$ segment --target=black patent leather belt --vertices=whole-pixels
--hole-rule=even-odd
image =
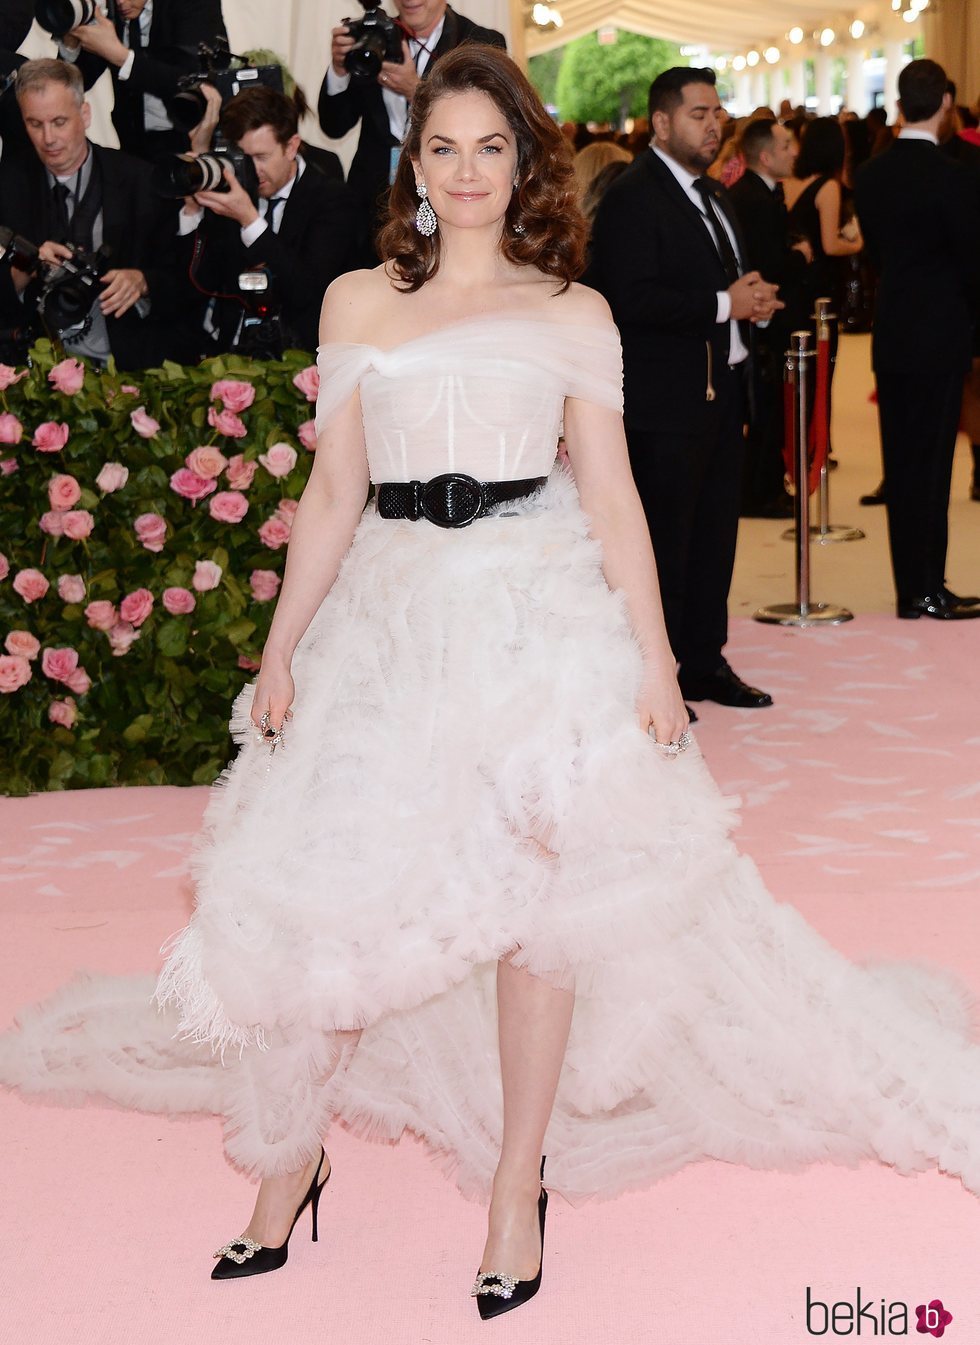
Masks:
[[[546,477],[496,482],[481,482],[471,476],[460,473],[447,473],[426,481],[388,482],[378,484],[376,488],[377,511],[383,518],[417,520],[423,518],[441,527],[457,528],[466,526],[497,504],[526,497],[546,482]]]

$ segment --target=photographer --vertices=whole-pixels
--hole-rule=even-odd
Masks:
[[[377,223],[379,200],[390,184],[406,129],[408,108],[417,85],[440,56],[468,41],[506,48],[503,34],[477,25],[441,0],[423,0],[419,3],[395,0],[398,28],[402,33],[400,61],[384,60],[376,76],[351,75],[344,61],[356,43],[348,26],[333,28],[331,62],[321,88],[318,107],[321,127],[327,136],[340,139],[361,121],[358,146],[348,176],[348,183],[360,201],[369,228]],[[362,0],[372,17],[378,12]]]
[[[173,124],[166,104],[177,92],[181,77],[199,71],[198,45],[227,37],[219,0],[114,0],[114,21],[98,9],[91,22],[76,26],[58,45],[61,58],[77,64],[88,90],[108,67],[115,92],[112,119],[123,151],[151,160],[164,154],[187,151],[189,134]]]
[[[324,292],[331,281],[354,264],[356,210],[345,184],[329,180],[305,161],[300,152],[296,103],[281,93],[260,85],[232,97],[219,114],[219,95],[205,84],[209,112],[192,134],[192,149],[200,155],[209,148],[215,127],[250,160],[257,178],[257,200],[250,196],[229,164],[223,169],[226,190],[202,191],[185,201],[178,225],[186,247],[186,266],[200,301],[195,340],[207,355],[242,346],[247,319],[256,306],[238,284],[242,273],[264,272],[269,288],[260,305],[280,330],[277,353],[291,345],[311,351],[316,347],[319,315]]]
[[[119,151],[94,145],[86,138],[92,112],[85,101],[81,74],[71,66],[54,60],[34,60],[20,67],[14,91],[34,153],[0,163],[1,223],[40,245],[40,260],[48,269],[73,256],[73,248],[90,255],[104,245],[110,252],[110,264],[98,283],[98,294],[87,313],[81,312],[81,329],[64,332],[65,350],[103,365],[112,354],[121,369],[136,370],[179,355],[173,348],[173,330],[161,321],[160,308],[173,288],[172,214],[150,192],[150,166]],[[0,323],[7,327],[32,326],[39,335],[44,330],[35,313],[44,279],[9,266],[0,271]]]

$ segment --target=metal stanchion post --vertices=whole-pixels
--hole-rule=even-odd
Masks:
[[[866,535],[861,529],[847,525],[831,525],[830,520],[829,464],[825,455],[819,474],[818,493],[818,523],[810,527],[810,535],[821,544],[825,544],[864,539]],[[832,303],[830,297],[816,299],[814,317],[816,324],[818,360],[822,348],[828,360],[832,334],[831,325],[838,317],[831,311]],[[828,367],[826,382],[825,422],[829,433],[831,410],[831,372]],[[795,526],[783,532],[783,539],[792,540],[796,531]],[[819,388],[815,386],[815,393],[819,396]]]
[[[754,619],[764,623],[803,627],[814,625],[838,624],[852,619],[853,615],[848,609],[835,605],[811,602],[810,591],[809,456],[807,413],[808,406],[807,389],[814,352],[809,349],[810,332],[800,331],[792,333],[790,350],[785,355],[784,376],[791,383],[793,391],[793,443],[796,483],[794,499],[796,554],[796,602],[762,607],[754,615]]]

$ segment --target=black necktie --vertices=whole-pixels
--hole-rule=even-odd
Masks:
[[[70,234],[70,223],[67,204],[71,194],[66,184],[56,181],[52,189],[53,224],[55,235],[54,241],[68,242]]]
[[[777,181],[773,189],[773,196],[781,206],[785,206],[785,196],[783,184]]]
[[[129,49],[134,52],[142,48],[142,42],[140,25],[139,18],[128,21],[127,26],[127,33]]]
[[[267,204],[266,219],[267,226],[274,232],[276,232],[276,208],[284,204],[287,198],[282,196],[270,198]]]
[[[693,185],[705,203],[705,210],[708,222],[711,228],[727,279],[730,285],[737,281],[741,273],[738,258],[727,231],[719,215],[714,199],[714,185],[709,178],[699,178],[694,181]]]

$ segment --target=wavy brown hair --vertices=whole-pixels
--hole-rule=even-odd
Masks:
[[[391,261],[407,292],[415,292],[438,271],[441,254],[439,229],[429,239],[416,230],[415,217],[419,202],[412,160],[420,157],[422,133],[434,105],[441,97],[475,91],[488,95],[514,133],[517,150],[517,183],[504,219],[500,248],[504,258],[517,265],[530,265],[561,282],[562,291],[583,271],[588,228],[579,208],[570,151],[560,131],[544,109],[539,96],[516,64],[497,48],[469,42],[442,57],[419,86],[411,105],[411,121],[389,197],[387,217],[376,242],[383,261]]]

